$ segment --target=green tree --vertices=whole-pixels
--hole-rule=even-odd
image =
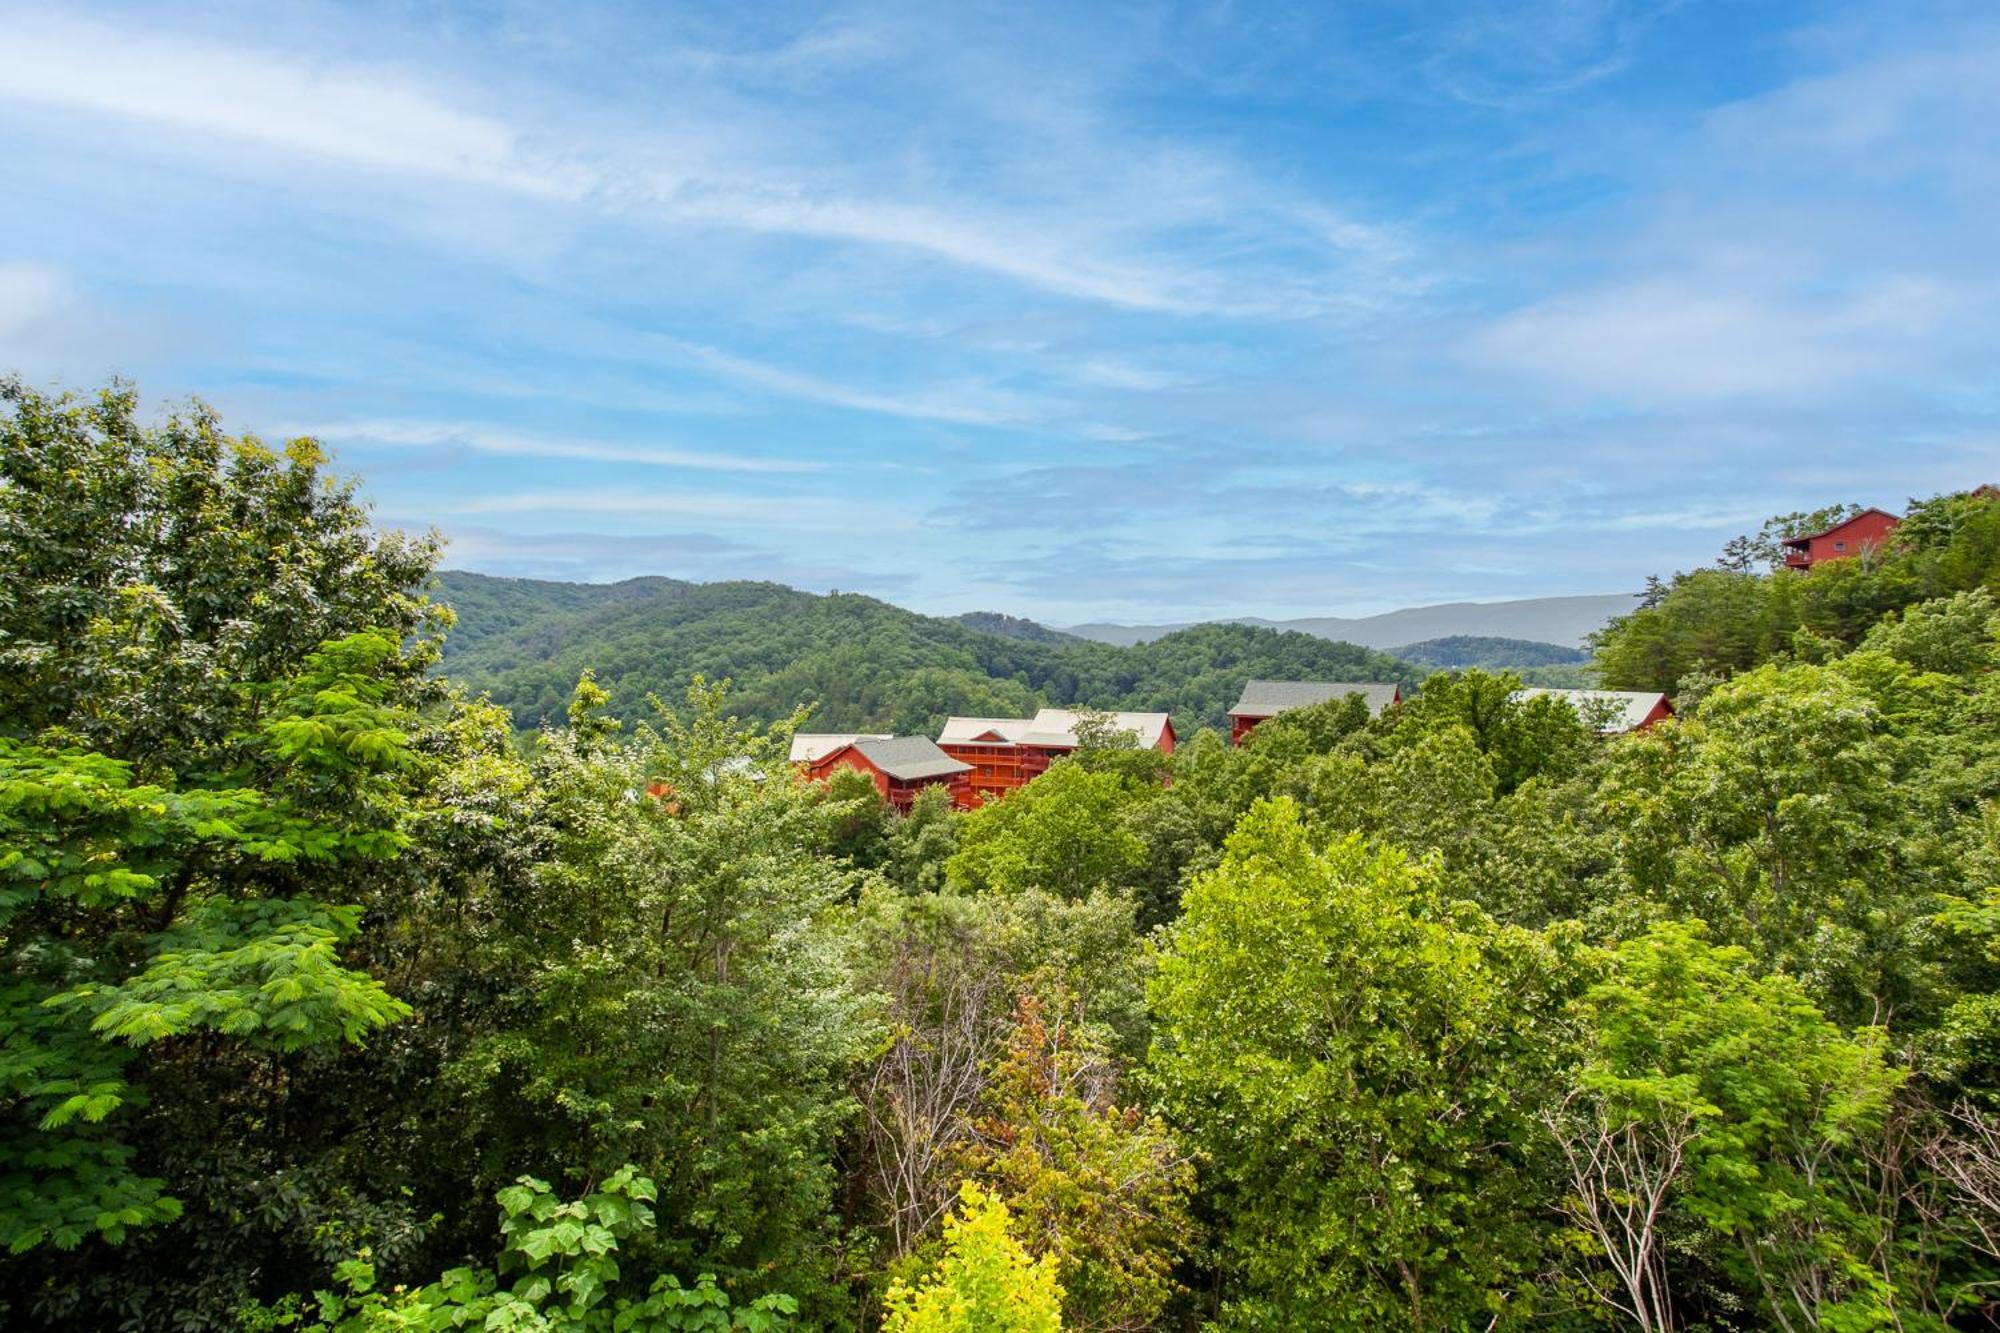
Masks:
[[[962,821],[958,848],[947,865],[948,882],[964,890],[1008,893],[1037,888],[1069,897],[1085,896],[1096,888],[1124,885],[1144,863],[1147,850],[1123,822],[1127,810],[1156,794],[1115,772],[1097,771],[1076,760],[1066,758],[1007,799],[971,811]]]
[[[439,694],[424,674],[437,655],[425,632],[446,620],[409,590],[428,576],[436,544],[376,534],[348,486],[328,480],[310,440],[274,452],[250,437],[230,437],[199,403],[147,426],[131,389],[118,385],[93,400],[41,395],[14,381],[0,382],[0,990],[0,1161],[0,1229],[13,1250],[129,1240],[135,1229],[178,1216],[196,1180],[171,1169],[157,1132],[196,1106],[179,1074],[195,1056],[215,1074],[274,1088],[311,1053],[358,1042],[410,1011],[354,961],[367,900],[407,848],[412,801],[432,770],[415,709]]]
[[[1578,1087],[1600,1126],[1627,1135],[1627,1155],[1577,1172],[1572,1207],[1583,1216],[1590,1206],[1616,1207],[1631,1188],[1623,1161],[1642,1161],[1665,1202],[1720,1240],[1719,1262],[1758,1301],[1769,1324],[1783,1329],[1905,1327],[1920,1320],[1928,1294],[1900,1301],[1896,1280],[1917,1277],[1903,1266],[1863,1165],[1869,1140],[1880,1132],[1902,1076],[1887,1064],[1879,1028],[1848,1034],[1824,1017],[1796,981],[1781,974],[1761,974],[1747,951],[1709,945],[1698,927],[1672,922],[1618,947],[1609,974],[1579,1006],[1590,1050]],[[1669,1312],[1667,1269],[1656,1253],[1652,1270],[1654,1309]]]
[[[861,1000],[852,993],[837,915],[853,884],[842,863],[814,853],[824,834],[818,795],[794,783],[762,776],[785,769],[780,743],[787,728],[749,729],[729,713],[725,686],[694,685],[683,714],[665,710],[625,741],[603,722],[601,691],[584,681],[569,729],[544,735],[534,769],[545,797],[537,817],[542,846],[524,891],[485,906],[498,918],[477,928],[475,965],[490,996],[479,1032],[442,1072],[462,1152],[485,1183],[504,1179],[524,1161],[584,1182],[632,1161],[657,1180],[668,1225],[649,1238],[647,1256],[676,1271],[715,1271],[728,1285],[780,1283],[817,1311],[832,1297],[828,1221],[834,1184],[833,1139],[853,1109],[843,1082],[871,1036]]]
[[[1182,919],[1170,926],[1151,993],[1159,1019],[1150,1065],[1170,1118],[1205,1155],[1205,1196],[1216,1217],[1224,1326],[1274,1328],[1458,1327],[1526,1316],[1547,1237],[1539,1170],[1526,1150],[1539,1140],[1533,1113],[1561,1052],[1550,1030],[1573,981],[1563,946],[1443,901],[1398,851],[1372,850],[1353,837],[1316,847],[1291,801],[1258,805],[1230,838],[1224,862],[1188,887]]]

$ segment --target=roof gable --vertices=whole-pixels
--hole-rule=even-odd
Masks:
[[[991,744],[1016,742],[1034,726],[1031,719],[1005,719],[951,716],[947,719],[938,738],[940,743],[976,743]]]
[[[1371,715],[1378,715],[1399,698],[1400,685],[1392,682],[1332,682],[1251,680],[1245,683],[1239,702],[1227,712],[1230,717],[1257,719],[1267,718],[1292,708],[1311,706],[1357,693],[1363,696]]]
[[[827,758],[860,739],[887,739],[888,733],[796,733],[791,740],[789,760],[794,763],[811,763]]]
[[[1087,714],[1081,710],[1046,708],[1037,713],[1028,732],[1019,738],[1021,744],[1051,748],[1075,748],[1080,744],[1075,731]],[[1157,748],[1171,729],[1170,715],[1163,712],[1108,712],[1106,716],[1112,729],[1132,734],[1142,748]]]

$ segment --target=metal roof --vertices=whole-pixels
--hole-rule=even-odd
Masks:
[[[951,716],[947,719],[938,739],[944,743],[1016,743],[1034,726],[1031,719],[1005,719]],[[998,736],[1000,741],[982,741],[989,732]]]
[[[1259,719],[1271,717],[1289,709],[1314,705],[1358,693],[1365,698],[1371,716],[1378,715],[1398,698],[1400,687],[1397,683],[1362,682],[1298,682],[1251,680],[1246,683],[1238,703],[1228,711],[1228,716]]]
[[[1535,687],[1518,690],[1510,697],[1517,700],[1546,695],[1560,698],[1570,703],[1585,721],[1596,721],[1599,733],[1605,735],[1617,734],[1637,729],[1662,702],[1672,711],[1664,693],[1656,692],[1598,690]]]
[[[1046,708],[1039,711],[1032,720],[1027,733],[1020,737],[1020,744],[1053,748],[1075,748],[1079,744],[1075,729],[1086,715],[1083,711]],[[1169,714],[1162,712],[1111,712],[1106,715],[1113,730],[1134,734],[1142,748],[1157,748],[1170,724]]]
[[[888,733],[797,733],[792,737],[789,758],[792,763],[814,762],[846,746],[863,739],[888,739]]]
[[[970,771],[972,766],[947,756],[930,738],[919,736],[898,736],[894,737],[864,737],[854,742],[854,749],[891,779],[906,781],[932,777],[943,777]]]

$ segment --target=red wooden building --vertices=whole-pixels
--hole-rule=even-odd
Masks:
[[[1783,540],[1786,568],[1806,569],[1821,561],[1852,557],[1868,550],[1881,548],[1901,521],[1899,517],[1878,508],[1869,508],[1818,533]]]
[[[949,717],[939,738],[938,747],[949,756],[971,766],[965,804],[973,805],[1005,795],[1039,776],[1058,758],[1079,748],[1076,729],[1086,715],[1072,710],[1042,709],[1031,719]],[[1112,729],[1132,734],[1140,747],[1171,754],[1177,739],[1168,713],[1116,712],[1107,714]]]
[[[1299,682],[1253,680],[1246,683],[1238,703],[1229,710],[1232,744],[1240,745],[1258,723],[1290,709],[1314,705],[1356,694],[1362,695],[1367,702],[1371,716],[1379,716],[1386,708],[1401,703],[1400,685],[1392,683]]]
[[[967,783],[973,769],[971,764],[953,759],[928,738],[861,734],[807,734],[793,737],[792,757],[807,780],[824,781],[838,768],[848,767],[869,775],[886,802],[905,814],[923,789],[933,785],[947,785],[956,806],[971,803]]]

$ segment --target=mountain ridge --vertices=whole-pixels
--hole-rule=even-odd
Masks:
[[[1382,651],[1409,643],[1459,637],[1505,638],[1581,648],[1589,636],[1612,618],[1635,609],[1639,593],[1625,594],[1590,594],[1484,602],[1454,602],[1407,608],[1365,617],[1304,617],[1276,620],[1254,616],[1145,625],[1093,622],[1056,628],[1065,633],[1098,642],[1128,646],[1144,643],[1201,624],[1240,624],[1302,633]]]
[[[1309,635],[1243,625],[1200,625],[1141,646],[1121,647],[1065,636],[1029,621],[980,612],[965,618],[929,617],[859,593],[815,594],[768,582],[629,581],[618,585],[577,585],[442,570],[431,587],[438,600],[459,609],[459,628],[445,643],[442,671],[507,708],[521,728],[559,717],[579,675],[588,668],[612,695],[614,716],[641,717],[650,694],[673,704],[694,676],[733,680],[732,707],[753,721],[779,721],[804,702],[814,704],[811,728],[933,734],[947,715],[1023,716],[1046,704],[1171,712],[1178,728],[1221,727],[1244,682],[1252,677],[1417,682],[1422,672],[1384,653]]]

